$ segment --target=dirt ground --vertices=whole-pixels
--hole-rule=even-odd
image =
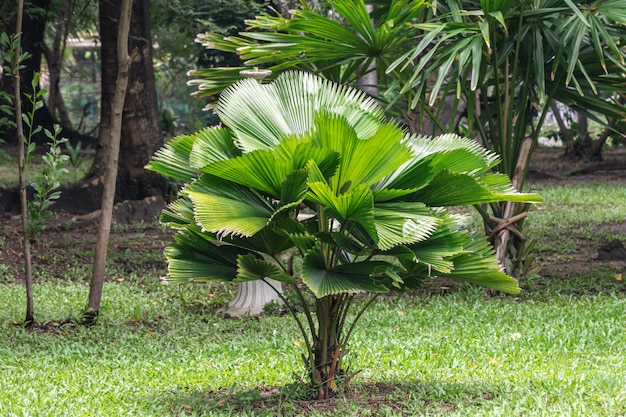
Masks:
[[[603,161],[591,162],[575,161],[563,157],[562,149],[546,148],[538,149],[534,154],[528,176],[530,188],[540,188],[546,184],[564,185],[580,183],[595,184],[615,184],[615,186],[626,186],[626,148],[622,146],[603,153]],[[606,268],[617,271],[622,271],[626,269],[626,259],[622,256],[618,259],[599,259],[598,254],[601,246],[606,243],[589,245],[589,242],[579,242],[577,246],[578,250],[572,253],[565,259],[543,259],[539,255],[535,267],[539,267],[539,274],[545,278],[556,277],[564,277],[585,271],[596,271],[600,268]],[[602,229],[624,237],[621,242],[626,243],[626,223],[602,224]]]
[[[172,237],[154,220],[163,202],[153,201],[129,207],[125,206],[118,207],[118,219],[112,233],[109,254],[118,267],[142,275],[142,271],[162,276],[167,268],[161,252]],[[47,223],[45,231],[33,241],[34,267],[38,270],[44,269],[48,279],[63,279],[68,265],[85,264],[85,270],[89,272],[97,228],[95,215],[78,217],[64,213],[56,213]],[[626,184],[626,149],[622,147],[605,153],[605,161],[590,164],[562,158],[562,149],[546,148],[538,149],[535,153],[528,177],[531,184],[567,184],[580,182]],[[0,279],[7,280],[6,276],[12,276],[13,281],[19,281],[23,275],[22,250],[19,216],[5,213],[0,219],[0,268]],[[608,262],[590,258],[589,249],[597,253],[597,248],[589,248],[583,253],[572,253],[570,259],[559,261],[538,259],[540,274],[548,276],[561,275],[594,268]],[[613,232],[626,235],[626,224],[605,225]],[[599,168],[592,172],[580,175],[570,175],[585,168]],[[66,259],[62,264],[58,259]]]

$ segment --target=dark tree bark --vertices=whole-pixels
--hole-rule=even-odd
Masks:
[[[604,130],[598,139],[595,140],[591,145],[587,156],[589,160],[603,160],[602,154],[602,150],[606,142],[610,136],[617,122],[617,120],[613,118],[609,120],[608,126]]]
[[[154,153],[163,143],[158,111],[156,88],[152,58],[152,48],[148,4],[149,0],[138,0],[133,3],[129,48],[134,59],[130,70],[126,97],[123,114],[122,135],[117,182],[116,201],[141,199],[152,195],[165,195],[165,182],[161,177],[143,169]],[[110,118],[117,74],[117,51],[116,47],[118,26],[118,21],[116,17],[120,15],[121,0],[100,0],[100,26],[102,69],[102,87],[101,124],[95,161],[91,171],[91,176],[101,178],[104,172],[105,158],[110,132]]]
[[[285,18],[289,18],[291,14],[290,11],[296,9],[299,5],[299,1],[289,0],[271,0],[271,6],[277,11]]]

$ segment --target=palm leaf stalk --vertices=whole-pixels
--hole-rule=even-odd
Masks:
[[[499,158],[469,139],[447,134],[435,140],[405,133],[396,123],[387,121],[379,105],[362,92],[303,72],[284,72],[271,83],[262,85],[252,80],[242,80],[224,91],[216,107],[224,127],[207,128],[194,135],[176,137],[157,152],[147,168],[185,182],[179,197],[164,212],[161,221],[177,230],[175,241],[166,248],[170,282],[208,281],[239,282],[271,278],[292,286],[304,312],[302,319],[287,298],[283,297],[304,338],[307,348],[306,361],[311,385],[320,399],[332,396],[349,377],[342,365],[346,347],[358,319],[370,303],[361,299],[392,291],[418,289],[424,280],[436,276],[454,278],[513,294],[520,291],[516,281],[501,271],[485,238],[472,236],[457,227],[457,219],[442,207],[479,204],[508,200],[531,204],[542,200],[539,196],[515,192],[505,175],[491,173]],[[301,258],[300,268],[293,268],[293,257]],[[307,291],[315,301],[307,303]],[[361,305],[361,312],[351,313]]]

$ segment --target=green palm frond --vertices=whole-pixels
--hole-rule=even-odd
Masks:
[[[360,92],[303,73],[283,73],[272,84],[262,85],[246,79],[230,88],[217,106],[227,128],[211,128],[168,144],[155,158],[162,171],[169,172],[171,165],[190,166],[188,183],[181,191],[181,198],[171,203],[161,219],[179,231],[175,241],[167,250],[171,279],[175,281],[196,280],[244,281],[271,278],[284,282],[295,282],[283,260],[299,253],[302,258],[302,281],[317,297],[363,291],[383,292],[391,289],[416,288],[424,279],[437,274],[453,277],[512,292],[518,287],[497,269],[489,251],[473,241],[466,231],[458,229],[454,220],[440,206],[490,202],[504,199],[526,203],[540,201],[538,196],[519,193],[512,189],[507,177],[488,172],[498,161],[496,156],[469,140],[452,135],[443,136],[437,140],[407,135],[394,122],[385,122],[378,106]],[[485,275],[473,277],[482,267]]]
[[[226,129],[218,127],[212,127],[200,131],[194,135],[196,139],[189,155],[189,164],[194,168],[200,170],[205,166],[219,161],[228,160],[241,155],[241,151],[235,146],[233,133]]]
[[[287,72],[278,77],[273,84],[261,85],[250,79],[243,80],[224,91],[218,107],[220,118],[236,135],[239,147],[245,152],[261,149],[269,149],[276,146],[285,136],[299,136],[310,130],[314,123],[315,115],[321,110],[343,116],[354,129],[360,138],[366,138],[374,134],[384,116],[377,104],[360,91],[332,83],[312,75],[293,72]]]
[[[346,293],[354,293],[363,291],[380,292],[386,292],[389,290],[385,286],[378,283],[371,277],[382,268],[386,268],[387,264],[381,261],[366,261],[334,266],[328,266],[320,246],[316,246],[308,252],[304,258],[302,268],[302,280],[309,287],[316,297],[320,298],[331,294]]]
[[[183,228],[194,223],[195,222],[192,202],[186,198],[179,198],[168,205],[168,207],[163,210],[160,222],[174,228]]]
[[[244,186],[250,188],[263,192],[275,198],[279,198],[281,194],[283,180],[292,170],[291,161],[278,159],[274,150],[257,150],[245,154],[239,157],[222,161],[206,166],[203,170],[208,173]]]
[[[434,217],[426,206],[419,203],[397,202],[395,203],[387,203],[377,204],[374,210],[374,224],[378,239],[377,246],[382,250],[386,250],[398,245],[410,244],[419,241],[427,239],[436,229],[441,222],[441,219]]]
[[[168,260],[168,281],[178,283],[194,281],[233,281],[237,276],[237,261],[239,256],[246,255],[247,251],[227,245],[219,245],[217,241],[208,239],[189,230],[183,230],[175,235],[175,242],[170,244],[165,250],[165,254]]]
[[[361,184],[344,193],[337,196],[327,184],[319,182],[309,183],[310,192],[306,199],[327,207],[331,215],[343,224],[350,221],[358,223],[367,230],[370,236],[375,235],[372,192],[366,184]]]
[[[262,280],[268,278],[287,283],[295,283],[294,279],[288,274],[283,271],[277,266],[258,257],[251,254],[239,256],[238,261],[238,268],[236,281],[241,282],[258,280]]]
[[[270,225],[250,237],[232,235],[226,236],[220,236],[221,241],[226,244],[234,246],[243,249],[261,256],[277,257],[293,248],[293,244],[289,240],[285,238],[283,231]]]
[[[193,202],[196,221],[209,232],[224,235],[234,235],[251,236],[266,227],[275,210],[271,203],[256,192],[252,190],[213,176],[205,174],[197,181],[185,188],[184,192]]]
[[[416,192],[414,198],[432,206],[443,206],[472,205],[503,201],[538,203],[544,201],[540,196],[531,194],[520,194],[512,186],[507,176],[495,174],[486,174],[478,178],[471,175],[454,173],[444,169],[425,187]]]
[[[168,177],[183,181],[189,181],[197,176],[198,171],[190,166],[189,157],[196,139],[197,135],[185,135],[176,137],[168,142],[156,152],[150,162],[146,165],[146,169],[156,172]]]
[[[188,85],[195,86],[197,90],[193,95],[200,97],[215,97],[227,88],[244,78],[239,72],[251,69],[248,67],[215,67],[213,68],[205,68],[192,71],[189,75],[194,78],[188,81]]]
[[[440,218],[441,222],[437,228],[427,239],[418,241],[406,246],[411,256],[411,259],[406,259],[406,252],[403,258],[413,263],[423,264],[427,266],[429,276],[450,273],[454,268],[453,257],[465,252],[465,246],[472,242],[472,238],[465,230],[459,229],[454,219],[443,212],[434,213]],[[409,265],[406,261],[404,265]]]
[[[347,191],[354,185],[363,183],[370,186],[391,173],[411,158],[411,151],[402,141],[404,134],[402,130],[392,124],[383,124],[379,123],[373,135],[367,137],[359,136],[359,132],[351,126],[349,121],[342,117],[325,114],[320,114],[316,119],[312,142],[320,147],[330,149],[338,153],[341,157],[336,173],[330,180],[330,185],[335,193]]]
[[[454,265],[452,272],[439,274],[442,276],[456,279],[472,283],[478,285],[486,286],[495,290],[511,294],[516,294],[521,291],[517,282],[504,273],[502,269],[494,258],[493,249],[484,238],[480,240],[476,240],[465,246],[465,252],[455,256],[451,259]]]
[[[493,167],[499,163],[499,159],[498,155],[482,146],[474,140],[468,138],[464,138],[454,134],[445,134],[432,138],[421,136],[411,135],[406,138],[407,142],[411,147],[416,159],[424,158],[432,156],[430,164],[436,172],[446,169],[458,173],[482,173]]]
[[[496,165],[499,161],[497,155],[481,146],[475,141],[452,134],[446,134],[434,138],[412,135],[405,136],[405,141],[411,149],[413,157],[410,161],[382,180],[374,187],[378,190],[383,188],[416,191],[424,187],[440,172],[445,169],[457,173],[467,173],[473,175],[480,175]]]

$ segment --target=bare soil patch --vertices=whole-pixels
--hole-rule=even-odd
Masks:
[[[531,182],[564,184],[571,183],[626,183],[626,147],[620,146],[604,152],[602,161],[594,162],[586,162],[565,157],[562,148],[538,148],[533,155],[528,177]]]

